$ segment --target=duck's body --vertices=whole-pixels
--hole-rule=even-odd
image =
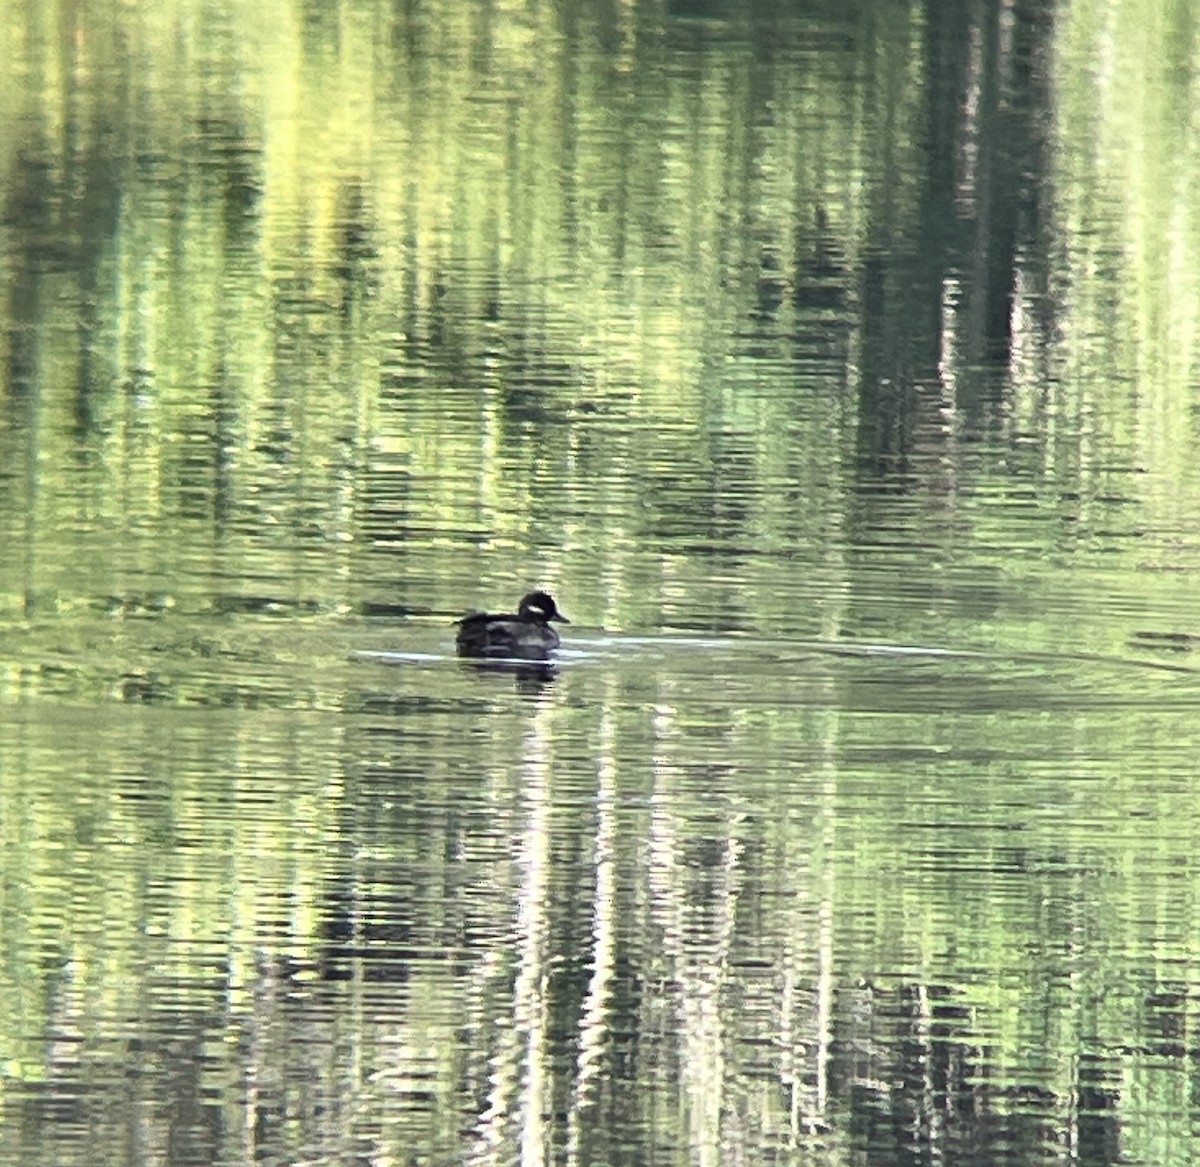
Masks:
[[[543,591],[527,593],[521,600],[516,614],[475,613],[458,621],[457,650],[460,656],[492,658],[513,658],[543,660],[560,645],[560,637],[549,621],[570,622],[558,612],[553,597]]]

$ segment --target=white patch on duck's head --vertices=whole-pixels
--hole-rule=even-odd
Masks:
[[[519,608],[519,613],[522,617],[530,618],[542,623],[555,619],[563,620],[558,612],[554,601],[548,593],[541,591],[528,593],[521,601]]]

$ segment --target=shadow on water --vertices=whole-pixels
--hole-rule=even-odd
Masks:
[[[526,695],[535,695],[540,693],[559,676],[558,665],[552,661],[518,660],[507,661],[465,660],[460,662],[463,668],[483,674],[505,679],[511,679],[517,692]]]

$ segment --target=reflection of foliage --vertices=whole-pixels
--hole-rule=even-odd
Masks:
[[[485,22],[468,8],[378,15],[396,23],[385,36],[366,18],[330,26],[311,19],[270,22],[249,14],[183,43],[146,15],[133,43],[117,33],[113,15],[85,6],[70,43],[89,68],[87,89],[72,97],[82,112],[78,139],[107,163],[68,175],[49,143],[12,142],[31,125],[61,117],[53,90],[41,90],[35,118],[7,124],[11,158],[36,158],[40,184],[8,202],[26,240],[74,239],[61,271],[91,271],[84,299],[96,324],[84,334],[54,326],[20,361],[37,396],[39,465],[68,440],[97,458],[78,482],[43,481],[28,503],[36,526],[55,529],[82,492],[105,521],[187,546],[211,531],[232,570],[269,531],[282,542],[354,533],[343,500],[372,492],[362,472],[397,461],[422,484],[484,458],[479,491],[419,490],[420,526],[509,526],[539,497],[595,487],[563,480],[560,450],[588,432],[591,409],[616,402],[627,427],[648,427],[645,441],[620,443],[608,469],[624,484],[654,476],[654,429],[678,421],[698,433],[744,429],[754,473],[787,400],[746,410],[737,381],[754,375],[755,352],[774,359],[845,303],[847,272],[820,257],[855,251],[851,156],[832,139],[854,83],[831,68],[830,85],[758,57],[778,37],[798,52],[808,32],[802,22],[755,27],[750,43],[679,23],[677,44],[648,13],[580,20],[567,38],[507,11]],[[34,592],[67,595],[109,571],[119,589],[162,580],[155,564],[116,565],[108,538],[57,566],[43,556]],[[761,337],[729,380],[728,335],[752,320]],[[57,372],[81,338],[89,373],[75,400]],[[222,92],[194,91],[185,80],[216,67],[237,82]],[[11,261],[36,295],[38,254],[31,243]],[[68,321],[78,301],[68,293],[38,310]],[[82,232],[54,217],[58,205],[77,212]],[[77,428],[60,428],[62,408],[71,407]],[[521,485],[506,471],[514,458],[527,477]],[[30,68],[50,67],[32,43]]]
[[[604,529],[579,540],[572,576],[595,581],[614,551],[678,526],[697,549],[692,505],[754,552],[797,545],[796,509],[778,499],[801,475],[804,510],[832,524],[857,474],[908,481],[927,458],[960,458],[941,416],[958,407],[969,426],[981,400],[1009,392],[1012,431],[1046,434],[1058,485],[1087,497],[1111,441],[1132,442],[1143,414],[1112,388],[1111,364],[1165,372],[1138,391],[1156,418],[1182,408],[1192,348],[1184,246],[1191,235],[1168,168],[1188,165],[1188,151],[1167,146],[1137,188],[1163,203],[1156,213],[1107,214],[1137,125],[1119,113],[1119,86],[1145,69],[1114,69],[1110,119],[1082,105],[1099,33],[1077,9],[1058,32],[1030,13],[1004,41],[957,9],[954,20],[880,7],[832,26],[767,12],[664,24],[643,5],[553,25],[510,11],[389,9],[343,21],[269,20],[248,11],[185,42],[145,13],[131,42],[107,10],[85,5],[70,39],[27,44],[28,68],[51,70],[50,44],[66,43],[88,67],[86,87],[17,92],[27,116],[4,123],[8,216],[20,245],[10,251],[9,391],[31,401],[4,437],[6,466],[37,461],[37,492],[5,512],[60,540],[81,504],[105,530],[28,564],[8,557],[9,597],[86,594],[103,577],[117,590],[190,586],[186,549],[215,542],[214,563],[235,576],[260,557],[311,593],[343,592],[355,541],[388,536],[371,518],[401,500],[400,529],[469,531],[442,571],[468,580],[481,542],[520,548],[536,561],[561,557],[563,513]],[[988,316],[1015,286],[1015,374],[1009,386],[970,371],[997,328]],[[78,120],[69,156],[30,127],[56,125],[68,98]],[[1180,70],[1149,90],[1169,125],[1180,125]],[[1113,45],[1150,54],[1183,34],[1165,26]],[[1154,459],[1184,457],[1186,424],[1151,439]],[[1064,119],[1057,141],[1043,131],[1050,64]],[[985,461],[951,467],[967,485],[1005,478]],[[189,85],[200,67],[237,81],[217,92]],[[922,392],[943,357],[954,392]],[[979,92],[978,121],[961,121],[960,88]],[[987,207],[1025,207],[1016,220],[982,220]],[[628,504],[650,491],[657,514],[643,519]],[[1128,280],[1125,255],[1143,257]]]
[[[572,1122],[595,1141],[650,1121],[665,1146],[708,1140],[756,1148],[830,1139],[962,1146],[1036,1145],[1040,1125],[1075,1131],[1083,1144],[1149,1139],[1186,1106],[1191,1004],[1181,959],[1194,945],[1192,918],[1171,906],[1185,888],[1187,833],[1146,835],[1147,774],[1121,774],[1123,736],[1172,739],[1191,713],[1143,706],[1127,724],[1081,702],[1062,720],[1013,705],[1018,679],[990,676],[993,714],[971,704],[918,719],[930,696],[981,685],[988,663],[946,681],[928,670],[910,699],[871,669],[814,670],[807,684],[846,686],[835,710],[811,700],[789,720],[777,716],[796,676],[741,678],[720,698],[705,671],[612,669],[604,708],[587,698],[592,681],[563,672],[550,696],[488,711],[499,688],[462,673],[465,697],[429,693],[427,677],[401,677],[349,719],[313,711],[236,708],[195,717],[146,705],[115,721],[102,708],[55,725],[33,721],[15,737],[26,764],[0,773],[6,873],[0,1032],[8,1036],[5,1117],[32,1120],[59,1094],[104,1118],[104,1138],[118,1141],[150,1116],[205,1159],[242,1138],[294,1161],[330,1138],[451,1153],[465,1139],[512,1141],[515,1115],[540,1102],[555,1138]],[[1161,821],[1191,821],[1191,792],[1157,783]],[[1030,760],[1075,755],[1090,774],[1063,792],[1060,768],[1042,774]],[[600,756],[537,754],[551,719],[556,743],[600,742]],[[230,1112],[219,1125],[181,1118],[203,1099]],[[890,712],[911,727],[902,751],[880,717]],[[101,1072],[112,1060],[138,1063],[136,1078]],[[176,719],[169,751],[156,718]]]
[[[955,619],[976,642],[1011,648],[1120,649],[1147,585],[1193,552],[1140,534],[1147,515],[1195,515],[1193,394],[1199,268],[1186,4],[1177,25],[1141,20],[1143,6],[1072,3],[1052,27],[1037,5],[825,5],[821,21],[781,14],[789,5],[43,5],[0,81],[4,304],[0,538],[4,607],[52,615],[75,632],[102,611],[86,652],[50,621],[7,643],[6,701],[122,702],[122,725],[5,734],[0,822],[13,875],[5,888],[4,1032],[19,1076],[44,1073],[43,1034],[186,1008],[199,1031],[229,1010],[252,1052],[222,1047],[202,1068],[227,1082],[253,1064],[268,1116],[304,1126],[349,1075],[374,1113],[414,1099],[433,1117],[417,1133],[439,1147],[452,1145],[493,1089],[511,1104],[521,961],[546,959],[548,1062],[556,1074],[551,1111],[566,1110],[579,1017],[597,1000],[610,1023],[611,1112],[647,1113],[693,1083],[705,1120],[816,1124],[815,1068],[834,1042],[832,1078],[855,1090],[853,1120],[911,1123],[881,1084],[931,1072],[923,1115],[951,1119],[968,1098],[988,1120],[1029,1106],[1020,1075],[1038,1079],[1043,1113],[1073,1121],[1093,1100],[1093,1143],[1106,1155],[1115,1101],[1075,1059],[1103,1047],[1148,1097],[1171,1094],[1161,1065],[1180,1048],[1117,1051],[1132,1014],[1186,1033],[1187,996],[1128,981],[1118,954],[1138,948],[1188,956],[1188,841],[1110,826],[1145,821],[1141,777],[1095,759],[1128,756],[1122,735],[1184,748],[1191,730],[1150,715],[1112,724],[1063,702],[1076,678],[1064,670],[1030,708],[997,671],[937,684],[906,671],[889,680],[912,704],[880,706],[882,665],[858,683],[780,653],[779,677],[702,665],[672,688],[643,671],[601,701],[568,673],[520,689],[574,722],[554,778],[580,787],[541,824],[516,767],[511,733],[488,736],[496,694],[442,703],[419,686],[346,699],[337,653],[286,657],[285,637],[344,608],[401,607],[416,595],[427,612],[509,594],[514,574],[569,577],[583,608],[615,625],[792,636],[940,637]],[[350,1039],[290,1017],[315,977],[408,994],[376,998]],[[528,953],[514,945],[515,849],[554,840]],[[594,798],[592,712],[616,709],[618,813]],[[1090,775],[1066,791],[1013,763],[1014,742],[1038,741]],[[755,1066],[762,1098],[705,1093],[726,1066]],[[201,1053],[154,1046],[146,1075],[200,1073]],[[997,845],[988,794],[1020,808],[1019,844]],[[342,715],[402,724],[341,749]],[[964,947],[985,971],[971,984],[943,984]],[[1090,600],[1121,595],[1123,619],[1088,623]],[[1154,808],[1164,821],[1192,821],[1187,791]],[[1183,874],[1142,891],[1145,856]],[[944,829],[959,847],[928,863],[925,838]],[[364,843],[325,880],[328,847]],[[1076,799],[1078,836],[1063,840],[1063,802]],[[653,774],[628,764],[653,734]],[[1086,965],[1072,945],[1113,936]],[[878,722],[913,726],[901,750]],[[1078,915],[1041,919],[1046,904],[1078,904]],[[90,1033],[103,1061],[121,1037]],[[587,849],[609,829],[611,862]],[[55,936],[32,935],[36,919],[62,924]],[[259,942],[274,927],[278,948],[260,960]]]

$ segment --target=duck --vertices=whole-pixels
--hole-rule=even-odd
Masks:
[[[458,655],[466,657],[509,658],[544,661],[560,644],[560,638],[549,622],[571,623],[558,610],[554,600],[547,592],[539,590],[528,593],[520,600],[516,614],[475,613],[459,619],[456,642]]]

